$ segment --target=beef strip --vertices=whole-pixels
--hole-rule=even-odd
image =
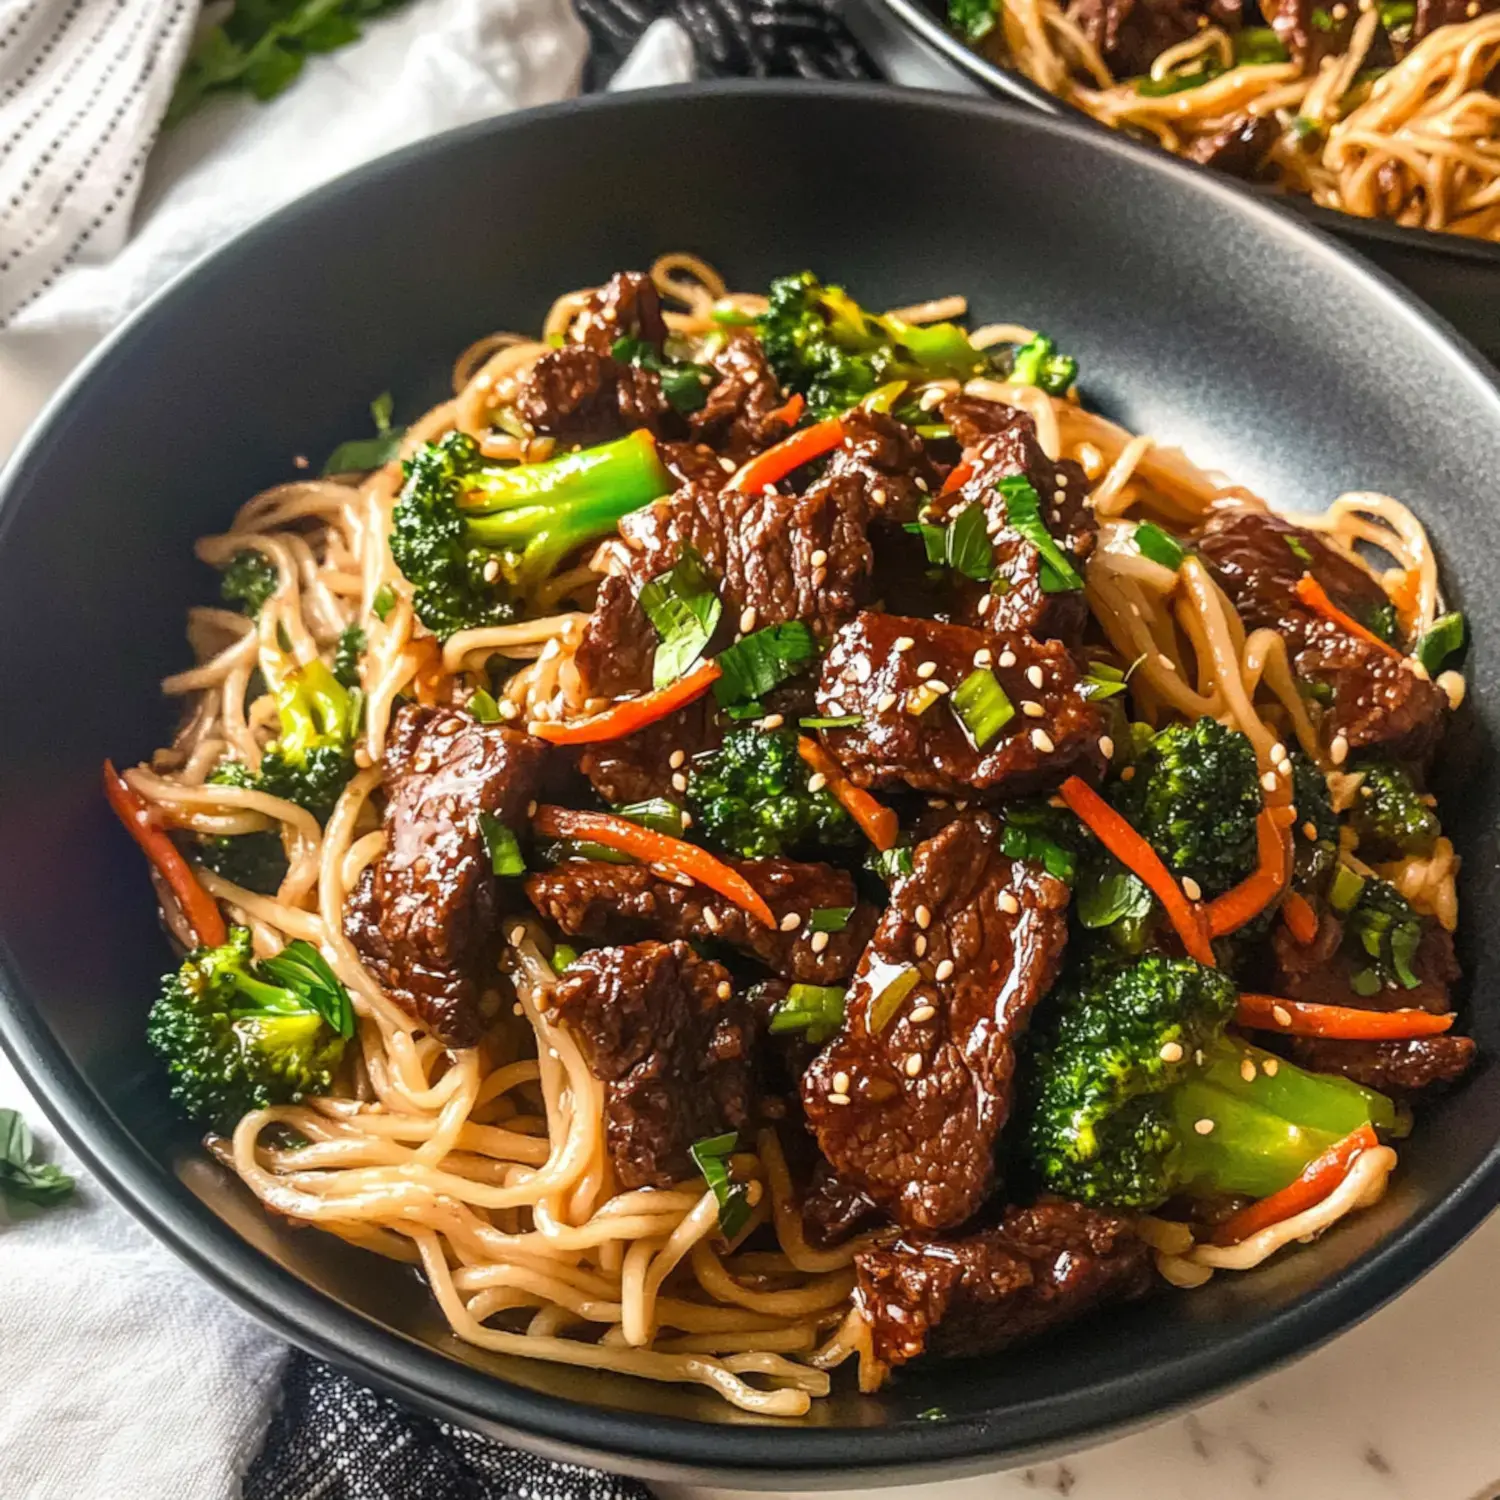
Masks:
[[[1443,731],[1449,702],[1441,689],[1413,670],[1410,660],[1396,656],[1304,606],[1294,593],[1299,580],[1310,572],[1338,609],[1364,625],[1387,600],[1383,590],[1366,572],[1333,550],[1315,533],[1265,512],[1235,505],[1215,510],[1202,532],[1197,546],[1249,630],[1268,626],[1283,634],[1297,677],[1326,686],[1333,698],[1319,725],[1328,742],[1342,735],[1351,753],[1378,746],[1401,758],[1421,760],[1434,748]]]
[[[954,1241],[907,1234],[856,1253],[855,1307],[870,1328],[874,1358],[887,1368],[921,1356],[958,1357],[990,1353],[1037,1336],[1111,1302],[1135,1299],[1149,1292],[1155,1279],[1148,1248],[1135,1234],[1129,1220],[1072,1202],[1048,1201],[1029,1208],[1007,1207],[1000,1227]]]
[[[707,358],[718,378],[701,409],[689,416],[689,426],[694,436],[739,463],[787,436],[795,425],[795,418],[784,411],[786,400],[758,338],[747,329],[732,330]]]
[[[1079,26],[1116,76],[1131,76],[1148,73],[1152,62],[1162,51],[1195,35],[1208,20],[1234,31],[1241,23],[1241,7],[1237,0],[1211,0],[1206,4],[1193,0],[1074,0],[1067,14]]]
[[[1054,980],[1065,943],[1068,887],[1034,866],[1012,861],[999,852],[1000,825],[986,813],[969,813],[914,850],[912,874],[900,879],[847,993],[842,1030],[811,1064],[802,1081],[803,1110],[824,1155],[838,1175],[862,1189],[906,1228],[937,1229],[961,1223],[980,1205],[992,1185],[994,1145],[1011,1107],[1016,1046],[1032,1008]],[[888,990],[914,970],[919,979],[889,1017]]]
[[[1274,115],[1253,116],[1245,114],[1236,117],[1214,134],[1200,138],[1183,151],[1186,158],[1238,178],[1253,182],[1259,174],[1267,154],[1281,131]]]
[[[363,873],[345,907],[345,929],[367,966],[389,995],[451,1047],[473,1046],[483,1030],[476,966],[495,923],[495,888],[479,818],[482,812],[513,828],[522,827],[542,776],[547,747],[540,741],[496,723],[478,723],[462,711],[405,705],[394,718],[384,762],[386,794],[384,851]]]
[[[711,696],[705,696],[625,737],[588,746],[580,755],[579,766],[603,801],[619,806],[660,797],[681,802],[682,796],[673,779],[681,774],[670,764],[676,751],[682,750],[684,763],[690,763],[696,755],[716,748],[722,741],[723,721]]]
[[[799,863],[784,859],[728,860],[763,897],[779,921],[790,912],[802,917],[802,924],[790,931],[767,929],[734,903],[696,884],[683,886],[656,875],[646,866],[570,860],[528,878],[526,892],[539,912],[571,936],[606,942],[649,936],[718,941],[756,958],[785,980],[832,986],[847,980],[873,930],[877,913],[859,900],[852,876],[829,865]],[[811,913],[820,909],[854,907],[845,930],[817,936],[807,924]]]
[[[719,964],[699,958],[686,942],[644,942],[633,946],[596,949],[582,955],[561,978],[555,994],[555,1012],[578,1038],[591,1071],[605,1083],[606,1141],[617,1179],[622,1188],[664,1187],[696,1175],[688,1149],[697,1140],[747,1125],[752,1118],[754,1017],[742,999],[731,994],[729,973]]]
[[[812,1179],[802,1198],[800,1206],[805,1235],[811,1244],[820,1248],[827,1248],[843,1243],[853,1236],[871,1229],[885,1218],[878,1205],[861,1188],[839,1176],[821,1159],[814,1168]]]
[[[590,618],[584,627],[573,661],[590,696],[612,697],[643,690],[652,682],[652,668],[659,637],[637,602],[637,584],[625,574],[607,574],[601,579]]]
[[[826,479],[854,479],[860,486],[869,515],[878,523],[901,526],[916,519],[919,511],[941,488],[942,476],[911,427],[887,415],[855,408],[843,416],[844,442],[830,455],[825,472]]]
[[[590,296],[574,323],[571,332],[579,343],[601,355],[609,355],[616,341],[623,337],[640,339],[661,352],[667,332],[657,291],[649,276],[638,272],[618,272]]]
[[[1349,4],[1338,6],[1327,0],[1262,0],[1261,11],[1294,62],[1305,72],[1315,72],[1322,58],[1346,51],[1359,13],[1357,6]]]
[[[1364,1086],[1404,1100],[1460,1078],[1474,1062],[1477,1044],[1469,1037],[1449,1034],[1415,1039],[1383,1042],[1298,1038],[1290,1040],[1290,1057],[1301,1066],[1315,1072],[1339,1074]]]
[[[1039,514],[1048,531],[1079,568],[1093,548],[1098,524],[1088,502],[1088,478],[1076,461],[1049,459],[1037,439],[1035,422],[1029,414],[1004,404],[956,395],[943,402],[940,411],[963,447],[969,477],[938,501],[939,518],[950,519],[976,502],[983,506],[994,550],[995,577],[989,585],[956,579],[966,622],[1004,633],[1023,632],[1042,638],[1055,637],[1077,642],[1087,619],[1087,605],[1081,589],[1048,593],[1042,589],[1042,558],[1036,547],[1008,524],[1005,498],[996,487],[1002,479],[1025,477],[1037,495]]]
[[[1370,959],[1353,939],[1346,941],[1343,924],[1333,913],[1324,913],[1315,942],[1306,946],[1298,945],[1281,923],[1272,934],[1278,993],[1299,1001],[1375,1010],[1415,1008],[1442,1015],[1451,1008],[1450,989],[1461,976],[1450,934],[1430,918],[1422,918],[1422,935],[1411,961],[1412,972],[1421,983],[1414,989],[1384,987],[1367,997],[1351,988],[1351,977],[1369,967]]]
[[[867,787],[910,787],[916,790],[962,796],[977,792],[992,798],[1013,798],[1052,788],[1073,773],[1097,780],[1108,762],[1099,742],[1106,726],[1101,710],[1082,696],[1078,666],[1068,649],[1057,641],[1038,642],[1022,635],[1003,636],[930,620],[865,612],[839,632],[824,660],[817,701],[820,716],[860,715],[857,726],[823,731],[827,746],[857,784]],[[976,657],[987,662],[1017,712],[995,737],[977,751],[945,695],[917,714],[908,706],[929,682],[955,691],[976,668]]]

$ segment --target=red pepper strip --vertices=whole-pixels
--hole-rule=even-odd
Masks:
[[[536,720],[530,723],[529,731],[533,736],[556,745],[585,744],[620,739],[641,729],[702,696],[722,674],[715,661],[705,661],[666,688],[616,703],[601,713],[585,719],[566,722]]]
[[[767,421],[782,421],[789,427],[794,427],[801,417],[805,408],[805,400],[801,393],[793,393],[784,404],[767,414]]]
[[[882,853],[894,846],[899,833],[899,822],[895,813],[866,791],[853,784],[836,761],[819,743],[807,736],[799,736],[798,747],[800,756],[815,772],[824,776],[828,789],[851,816],[870,841]]]
[[[1286,1187],[1246,1207],[1225,1220],[1215,1230],[1211,1241],[1216,1245],[1226,1247],[1240,1243],[1267,1228],[1292,1218],[1322,1202],[1343,1182],[1359,1155],[1379,1144],[1373,1128],[1366,1123],[1332,1146],[1308,1165],[1297,1179]]]
[[[1257,869],[1238,885],[1209,903],[1203,910],[1210,937],[1219,937],[1238,930],[1267,908],[1287,885],[1292,860],[1291,839],[1281,822],[1286,816],[1284,809],[1263,808],[1256,822],[1258,857]]]
[[[534,828],[550,838],[588,840],[626,853],[648,864],[663,866],[723,895],[768,928],[777,929],[777,921],[765,901],[744,876],[700,848],[617,816],[544,804],[533,816]]]
[[[794,433],[745,463],[726,485],[727,490],[754,493],[771,486],[804,464],[836,448],[843,442],[845,434],[841,418],[829,418]]]
[[[1405,660],[1403,654],[1336,606],[1318,581],[1310,574],[1304,574],[1295,587],[1296,596],[1310,608],[1339,626],[1347,632],[1373,646],[1397,660]]]
[[[950,472],[941,486],[940,494],[946,495],[962,487],[972,476],[975,470],[975,465],[968,461],[961,461]]]
[[[106,798],[123,825],[173,892],[201,946],[217,947],[227,942],[227,928],[217,904],[200,883],[186,860],[164,831],[152,821],[147,804],[118,773],[110,760],[103,763],[103,782]]]
[[[1304,947],[1311,945],[1316,938],[1319,928],[1318,918],[1311,904],[1297,892],[1288,892],[1282,907],[1283,919],[1294,941]]]
[[[1295,1001],[1270,995],[1245,992],[1240,995],[1236,1021],[1241,1027],[1279,1032],[1283,1034],[1349,1040],[1408,1040],[1448,1032],[1455,1017],[1411,1008],[1386,1011]]]
[[[1215,959],[1200,912],[1183,893],[1169,870],[1148,842],[1088,784],[1075,775],[1062,782],[1060,793],[1067,805],[1117,859],[1142,880],[1162,904],[1188,955],[1206,966],[1215,967]]]

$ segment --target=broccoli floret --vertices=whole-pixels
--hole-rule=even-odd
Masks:
[[[257,616],[265,603],[276,590],[279,580],[276,564],[266,555],[255,549],[244,549],[234,555],[221,578],[220,590],[222,599],[252,617]]]
[[[1415,989],[1421,983],[1412,966],[1422,938],[1422,920],[1395,887],[1382,879],[1367,879],[1346,921],[1345,942],[1368,959],[1368,965],[1354,974],[1350,982],[1357,994],[1373,995],[1383,988]]]
[[[757,332],[774,371],[783,386],[804,395],[810,415],[824,417],[847,409],[879,386],[892,381],[943,377],[962,378],[989,367],[989,357],[972,346],[965,331],[953,323],[910,325],[892,317],[870,315],[841,288],[823,284],[809,271],[776,279],[770,286],[768,311],[757,320]]]
[[[1333,810],[1325,778],[1316,765],[1299,752],[1292,754],[1294,804],[1297,810],[1297,821],[1293,830],[1294,858],[1293,885],[1304,896],[1321,896],[1337,862],[1339,842],[1337,818]]]
[[[1014,351],[1010,379],[1016,383],[1036,386],[1051,395],[1063,395],[1076,380],[1078,372],[1078,362],[1076,358],[1059,352],[1053,340],[1044,333],[1036,333],[1030,341],[1017,347]]]
[[[340,634],[336,644],[332,668],[336,680],[346,688],[356,688],[360,687],[359,663],[366,646],[367,639],[365,630],[359,624],[350,624]]]
[[[506,466],[486,460],[474,439],[457,431],[419,450],[406,464],[406,481],[394,514],[390,543],[395,563],[413,587],[415,612],[428,628],[444,639],[460,630],[505,623],[516,617],[526,592],[545,579],[569,552],[612,531],[622,516],[669,492],[673,486],[649,433],[641,429],[617,441],[534,464]]]
[[[994,29],[998,18],[996,0],[948,0],[948,24],[972,45],[980,41]]]
[[[287,872],[288,864],[280,836],[273,830],[202,838],[197,851],[198,858],[208,868],[228,880],[249,890],[268,895],[276,894]]]
[[[252,958],[248,930],[233,927],[224,946],[190,952],[180,968],[166,975],[147,1022],[147,1040],[166,1062],[173,1099],[189,1116],[226,1132],[249,1110],[327,1092],[354,1024],[348,993],[314,949],[305,942],[294,943],[274,959],[258,962]]]
[[[1126,965],[1097,964],[1050,998],[1033,1059],[1023,1132],[1031,1163],[1049,1189],[1084,1202],[1147,1210],[1180,1193],[1265,1195],[1291,1182],[1316,1155],[1363,1123],[1390,1126],[1395,1109],[1384,1097],[1339,1078],[1310,1074],[1280,1059],[1271,1075],[1261,1065],[1269,1055],[1223,1034],[1237,1002],[1236,987],[1222,972],[1153,953]]]
[[[1424,803],[1408,771],[1393,763],[1376,761],[1361,765],[1362,780],[1349,815],[1349,824],[1358,835],[1360,857],[1367,861],[1383,861],[1430,854],[1442,829],[1432,809]]]
[[[767,732],[746,726],[729,730],[719,750],[697,757],[691,769],[686,791],[697,834],[723,851],[746,858],[775,856],[857,845],[859,833],[851,817],[827,789],[809,790],[810,771],[798,753],[796,732],[790,728]]]
[[[1195,880],[1207,898],[1223,893],[1249,874],[1257,862],[1255,822],[1263,804],[1254,750],[1246,736],[1207,717],[1188,723],[1176,723],[1160,731],[1138,755],[1134,779],[1116,783],[1111,798],[1178,877]]]

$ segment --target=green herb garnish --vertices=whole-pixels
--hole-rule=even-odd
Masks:
[[[51,1206],[68,1197],[74,1191],[75,1181],[58,1166],[37,1160],[31,1131],[17,1110],[0,1108],[0,1195],[40,1206]]]
[[[643,585],[638,601],[660,637],[653,664],[653,688],[662,689],[686,674],[701,657],[721,617],[723,606],[712,577],[697,551],[687,546],[671,568]]]
[[[751,1212],[746,1184],[732,1181],[728,1171],[727,1160],[738,1144],[738,1132],[728,1132],[718,1136],[701,1139],[690,1146],[690,1155],[717,1200],[720,1229],[726,1238],[732,1241],[745,1227]]]

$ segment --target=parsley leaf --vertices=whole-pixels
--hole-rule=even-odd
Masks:
[[[1007,524],[1035,547],[1041,556],[1040,584],[1044,593],[1077,591],[1083,589],[1083,581],[1068,555],[1048,531],[1042,519],[1040,499],[1030,482],[1021,474],[1000,479],[996,486],[1005,501]]]
[[[349,993],[317,948],[300,937],[288,943],[278,954],[262,961],[262,967],[281,984],[295,993],[345,1039],[353,1036],[355,1024],[354,1013]]]
[[[750,699],[758,699],[782,682],[795,675],[816,656],[817,648],[809,628],[799,620],[761,628],[729,646],[716,659],[722,674],[714,684],[714,692],[719,704],[726,706]]]
[[[12,1109],[0,1109],[0,1195],[41,1206],[48,1206],[60,1202],[73,1192],[75,1181],[54,1164],[40,1162],[35,1157],[35,1144],[31,1133],[20,1113]]]
[[[525,873],[526,866],[515,834],[509,827],[489,812],[481,812],[479,816],[480,831],[490,857],[492,872],[498,876],[517,876]]]
[[[690,670],[701,656],[719,622],[723,606],[701,556],[692,547],[685,547],[672,568],[647,582],[640,590],[639,603],[660,637],[653,664],[653,688],[660,689],[670,685]]]
[[[990,579],[994,573],[993,552],[982,507],[972,503],[955,516],[946,526],[923,522],[908,523],[904,529],[922,537],[928,562],[940,567],[948,567],[973,580],[982,582]]]

